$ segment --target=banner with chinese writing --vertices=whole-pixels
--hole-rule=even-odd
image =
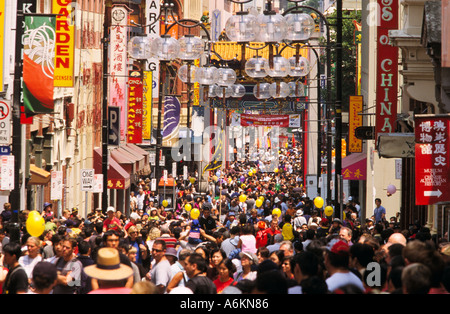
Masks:
[[[263,115],[245,114],[241,114],[240,120],[241,124],[241,126],[270,126],[289,127],[289,120],[290,116],[288,115]]]
[[[398,48],[392,45],[389,38],[389,30],[394,30],[398,29],[398,7],[399,1],[391,1],[377,0],[380,10],[379,26],[377,28],[377,61],[376,116],[375,139],[378,139],[378,133],[391,133],[396,131],[397,107],[398,66]]]
[[[74,66],[75,32],[75,12],[77,5],[76,1],[69,1],[53,0],[52,13],[57,14],[55,46],[56,46],[55,53],[55,64],[54,87],[73,87],[74,83]]]
[[[142,130],[143,136],[143,140],[151,140],[152,116],[152,99],[153,95],[152,82],[153,80],[151,71],[143,71],[143,122],[143,126]]]
[[[112,18],[111,25],[109,65],[109,105],[112,106],[120,107],[120,140],[125,141],[127,102],[127,31],[128,11],[126,7],[122,6],[113,6],[111,16]]]
[[[349,107],[349,152],[354,153],[358,153],[362,152],[362,140],[355,137],[355,132],[356,128],[362,126],[362,116],[358,114],[361,113],[363,108],[363,96],[350,96]]]
[[[138,144],[142,143],[143,133],[143,84],[140,72],[136,71],[132,71],[129,76],[128,83],[128,110],[127,117],[128,121],[127,126],[127,143],[131,143]]]
[[[342,178],[345,180],[366,180],[367,176],[367,157],[366,153],[353,153],[342,159]]]
[[[54,109],[54,78],[55,28],[55,17],[43,16],[25,16],[24,21],[25,26],[23,40],[23,101],[26,115],[31,116],[42,113],[51,113]]]
[[[450,119],[450,115],[415,115],[415,187],[416,205],[431,205],[440,202],[446,202],[450,201],[450,174],[449,157],[450,145],[449,141]]]

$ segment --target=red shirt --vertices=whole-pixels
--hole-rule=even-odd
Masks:
[[[120,231],[119,226],[121,226],[121,223],[119,219],[115,217],[114,216],[112,220],[108,218],[104,220],[103,224],[103,228],[106,228],[106,230],[114,230],[119,232]]]
[[[224,289],[230,285],[234,280],[233,278],[229,278],[229,280],[225,282],[221,282],[220,278],[217,279],[213,281],[216,286],[217,290],[217,294],[218,294],[222,293]]]

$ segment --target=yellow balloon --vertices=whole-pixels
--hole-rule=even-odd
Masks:
[[[200,217],[200,213],[199,209],[195,208],[190,212],[190,215],[193,220],[194,219],[198,219],[199,215]]]
[[[39,217],[37,218],[41,217],[41,215],[38,211],[34,210],[32,212],[31,210],[28,214],[28,218],[33,217]]]
[[[272,215],[277,215],[277,217],[280,217],[281,215],[281,210],[279,208],[275,208],[274,210],[273,208]]]
[[[163,200],[162,203],[163,206],[166,207],[168,206],[168,201],[167,200]]]
[[[187,204],[186,203],[185,208],[188,212],[190,212],[192,208],[191,204]]]
[[[246,195],[243,194],[239,196],[240,203],[241,202],[245,202],[247,198]]]
[[[43,217],[34,214],[29,217],[28,218],[26,222],[26,228],[29,234],[34,237],[38,237],[41,236],[45,229],[45,221]]]
[[[259,198],[263,203],[264,201],[264,196],[260,196]]]
[[[252,170],[251,172],[250,170],[248,173],[249,176],[252,176],[253,174]]]
[[[213,176],[213,180],[216,181],[218,180],[218,177],[217,176]]]
[[[261,207],[263,203],[263,202],[261,199],[257,199],[255,203],[255,204],[257,207]]]
[[[316,197],[314,200],[314,205],[318,208],[322,208],[324,203],[324,200],[320,197]]]
[[[196,180],[194,177],[192,177],[188,180],[190,180],[191,184],[194,184]]]
[[[334,210],[332,206],[326,206],[324,212],[325,215],[328,216],[332,216],[332,215],[334,211]]]
[[[280,170],[277,168],[275,168],[274,171],[276,173]]]

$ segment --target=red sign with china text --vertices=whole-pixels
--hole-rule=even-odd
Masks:
[[[449,133],[450,127],[450,115],[415,115],[415,187],[416,205],[431,205],[440,202],[446,202],[450,201],[450,155],[449,157],[450,145]]]
[[[131,143],[138,144],[142,143],[143,135],[143,82],[139,72],[135,71],[131,72],[128,81],[128,104],[127,127],[127,143]]]
[[[285,127],[289,127],[289,115],[263,115],[245,114],[241,114],[241,126],[272,126]]]
[[[389,30],[398,29],[398,1],[390,0],[377,0],[380,15],[379,20],[379,24],[377,28],[377,78],[376,101],[376,117],[375,138],[377,141],[378,133],[392,133],[396,131],[397,107],[398,68],[398,47],[393,46],[390,41],[388,34]]]

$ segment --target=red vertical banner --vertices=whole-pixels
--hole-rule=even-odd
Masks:
[[[430,205],[439,202],[446,202],[450,201],[450,158],[449,154],[450,148],[449,136],[450,124],[450,115],[415,115],[415,185],[416,205]]]
[[[390,0],[391,1],[381,0],[377,0],[380,12],[379,23],[377,30],[377,79],[376,102],[376,116],[375,139],[377,139],[379,133],[391,133],[395,132],[397,115],[397,99],[398,77],[398,47],[393,46],[390,41],[388,34],[389,30],[398,29],[398,1]]]
[[[349,152],[354,153],[362,153],[362,140],[355,137],[355,132],[356,128],[363,126],[362,120],[362,116],[358,113],[362,113],[363,107],[363,96],[350,96],[349,107]]]
[[[128,103],[127,126],[127,143],[131,143],[138,144],[142,143],[143,135],[143,83],[141,74],[137,71],[132,71],[129,76],[128,83]]]

